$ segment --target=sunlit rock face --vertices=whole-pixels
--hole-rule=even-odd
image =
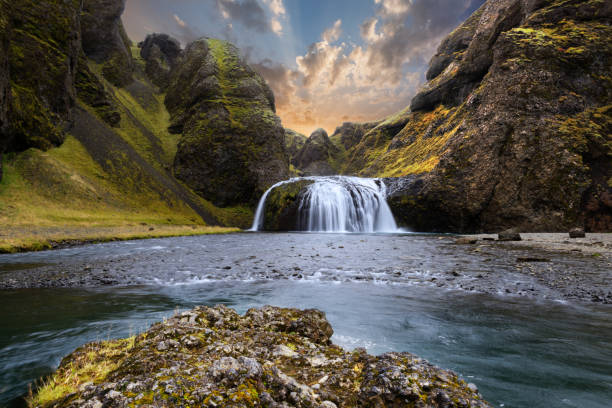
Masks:
[[[513,227],[534,231],[567,231],[575,226],[584,225],[588,231],[612,231],[612,190],[609,134],[612,130],[612,90],[611,3],[596,1],[575,2],[503,0],[486,2],[478,11],[444,40],[431,62],[427,75],[429,81],[413,99],[410,111],[404,111],[384,122],[398,127],[389,133],[380,125],[366,133],[357,145],[347,151],[345,169],[361,175],[395,177],[411,175],[391,194],[390,203],[400,223],[422,231],[498,231]]]
[[[172,116],[171,131],[182,134],[174,164],[175,175],[203,197],[220,206],[243,204],[255,205],[267,188],[279,181],[289,178],[289,164],[285,146],[285,133],[279,118],[275,115],[274,96],[265,81],[240,57],[238,49],[225,41],[210,39],[201,39],[189,45],[185,51],[180,63],[172,72],[165,103]]]

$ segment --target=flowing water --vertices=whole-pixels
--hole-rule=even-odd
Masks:
[[[386,233],[399,232],[391,211],[386,201],[386,188],[384,183],[378,179],[372,179],[344,176],[331,176],[329,177],[318,177],[298,178],[279,183],[272,187],[264,194],[259,203],[253,225],[252,231],[261,230],[264,224],[264,216],[266,201],[270,192],[275,188],[291,182],[302,180],[313,180],[313,184],[309,185],[300,199],[296,231],[321,232],[337,232]]]
[[[249,308],[269,304],[302,308],[318,308],[325,311],[335,330],[333,341],[347,348],[364,347],[376,354],[392,350],[412,352],[438,365],[456,371],[468,381],[478,385],[485,398],[498,407],[608,407],[612,393],[612,308],[608,305],[564,302],[528,275],[517,273],[514,260],[521,252],[512,253],[492,246],[475,252],[445,236],[409,234],[332,234],[302,233],[280,234],[247,233],[222,236],[203,236],[101,244],[55,251],[0,256],[0,276],[30,274],[52,279],[72,279],[83,285],[98,285],[94,288],[4,290],[0,302],[0,406],[27,391],[28,382],[55,369],[63,356],[85,342],[132,335],[179,309],[223,303],[243,313]],[[568,256],[547,254],[554,266],[582,273],[604,273],[596,260],[588,261]],[[486,293],[471,288],[486,274],[491,275]],[[520,287],[539,296],[523,296]]]

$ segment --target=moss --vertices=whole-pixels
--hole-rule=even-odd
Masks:
[[[96,384],[104,381],[110,373],[118,367],[125,359],[135,343],[135,337],[126,339],[90,344],[79,349],[70,356],[71,364],[67,367],[60,368],[54,375],[47,379],[37,391],[35,395],[30,395],[27,402],[29,406],[47,406],[78,390],[80,385],[90,382]]]

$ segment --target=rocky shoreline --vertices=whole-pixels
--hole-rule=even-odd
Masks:
[[[441,369],[409,353],[387,353],[380,356],[370,356],[363,348],[348,352],[330,342],[333,330],[322,311],[287,309],[268,306],[258,309],[250,309],[243,317],[231,309],[221,305],[214,307],[198,307],[156,324],[138,336],[128,339],[87,344],[65,358],[52,378],[29,399],[29,405],[39,407],[116,407],[139,406],[266,407],[277,408],[300,407],[326,408],[343,407],[490,407],[479,394],[476,385],[468,384],[453,372]]]

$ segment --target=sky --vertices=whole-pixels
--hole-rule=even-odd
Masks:
[[[200,37],[224,38],[238,46],[247,60],[268,82],[275,94],[277,111],[285,127],[308,135],[320,127],[331,133],[344,122],[366,122],[382,119],[407,107],[418,89],[425,81],[425,73],[429,60],[444,37],[483,4],[485,0],[127,0],[123,20],[132,41],[141,41],[150,33],[167,33],[178,39],[183,46]]]

